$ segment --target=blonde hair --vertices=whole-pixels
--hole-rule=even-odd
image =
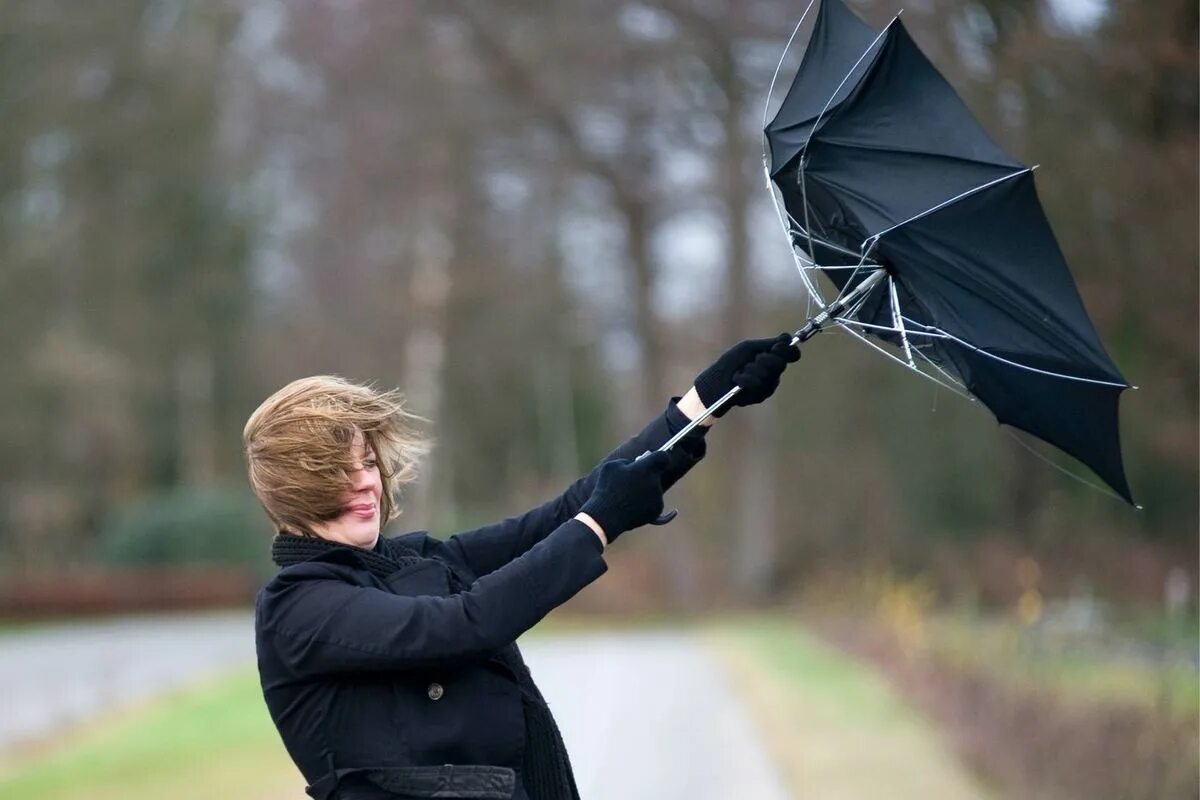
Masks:
[[[414,423],[427,421],[403,409],[403,395],[394,389],[382,393],[369,384],[355,384],[337,375],[320,375],[295,380],[272,394],[250,416],[243,430],[243,446],[251,487],[278,531],[314,536],[312,522],[333,520],[343,512],[342,498],[352,487],[351,473],[356,466],[350,450],[357,430],[363,433],[365,446],[377,456],[383,490],[380,502],[381,528],[401,513],[394,492],[416,478],[418,463],[429,447],[428,440],[419,433]]]

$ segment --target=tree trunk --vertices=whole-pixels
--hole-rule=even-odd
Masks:
[[[177,453],[179,461],[178,472],[179,480],[183,485],[195,487],[211,486],[216,481],[215,443],[217,442],[214,399],[214,371],[211,355],[207,348],[201,347],[179,355],[176,360],[177,417],[179,449]]]
[[[770,590],[775,560],[774,527],[774,482],[770,467],[773,460],[774,417],[767,404],[730,414],[722,425],[729,425],[722,438],[733,484],[734,582],[739,592],[752,600],[762,599]],[[723,315],[726,347],[744,338],[765,336],[771,332],[759,329],[751,282],[749,247],[750,184],[745,159],[750,150],[744,131],[746,105],[732,50],[727,47],[712,59],[713,76],[726,100],[719,119],[724,133],[720,164],[727,235],[726,302]]]
[[[666,398],[663,350],[659,326],[653,302],[653,292],[656,273],[652,248],[652,224],[648,205],[641,200],[625,196],[620,199],[618,208],[625,222],[632,292],[634,332],[640,347],[637,404],[637,418],[642,419],[656,411]]]
[[[410,299],[410,329],[405,341],[402,384],[412,411],[423,416],[437,415],[442,407],[443,397],[446,305],[450,279],[445,253],[431,240],[439,236],[437,223],[431,210],[422,208],[418,230],[413,234],[411,284],[406,294]],[[408,523],[428,528],[437,520],[446,518],[453,506],[452,482],[446,468],[438,464],[439,454],[435,448],[426,458],[420,479],[409,493],[406,511]],[[435,473],[436,466],[439,475],[438,492],[428,477]]]

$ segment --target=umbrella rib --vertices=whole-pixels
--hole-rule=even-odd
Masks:
[[[1011,173],[967,190],[903,221],[872,235],[863,241],[865,246],[867,242],[877,241],[883,236],[897,229],[931,214],[997,184],[1033,171],[1037,167],[1028,167]]]
[[[801,190],[805,221],[805,231],[811,231],[808,216],[809,205],[807,200],[806,187],[806,174],[805,161],[808,147],[819,126],[820,122],[840,90],[862,62],[883,37],[890,31],[893,25],[899,18],[899,12],[884,29],[880,31],[863,53],[859,57],[839,83],[822,108],[815,121],[800,153],[798,163],[798,174]],[[813,255],[812,238],[809,232],[809,253]],[[863,258],[865,260],[865,252]]]
[[[821,141],[823,145],[848,149],[880,153],[919,156],[946,161],[951,161],[966,164],[991,166],[1001,168],[1012,168],[1014,164],[967,157],[952,154],[894,146],[878,146],[850,140],[827,136],[822,136]]]
[[[972,403],[978,405],[977,399],[966,391],[964,386],[950,376],[938,365],[918,350],[917,354],[947,378],[951,383],[947,383],[912,365],[906,364],[903,360],[871,341],[864,336],[836,319],[834,321],[841,330],[860,340],[893,361]],[[1041,460],[1073,479],[1085,485],[1098,490],[1109,496],[1124,501],[1121,497],[1105,486],[1094,483],[1054,462],[1024,442],[1006,426],[1002,425],[1004,432],[1015,440],[1018,444]],[[1142,510],[1142,506],[1136,505],[1137,510]]]
[[[798,254],[796,246],[792,242],[788,225],[784,217],[785,211],[775,193],[775,188],[771,180],[769,170],[764,156],[763,170],[766,180],[768,191],[776,211],[777,218],[788,241],[793,260],[798,269],[799,274],[808,294],[811,309],[811,301],[815,297],[823,308],[826,305],[819,291],[810,280]]]
[[[823,307],[824,301],[816,287],[809,281],[803,266],[798,259],[788,226],[784,219],[779,200],[775,196],[774,188],[772,184],[769,163],[768,146],[769,142],[766,136],[767,118],[774,87],[786,56],[800,29],[816,0],[811,0],[793,30],[782,52],[771,81],[764,104],[762,127],[764,132],[762,162],[768,190],[776,209],[782,229],[788,239],[793,258],[807,292],[807,306],[810,313],[814,295]],[[810,261],[812,255],[811,236],[809,234],[810,248]]]
[[[790,212],[785,210],[788,220],[795,226],[794,230],[812,241],[816,242],[829,249],[831,249],[851,257],[860,257],[861,253],[821,238],[820,236],[810,234],[804,227]]]
[[[1008,359],[978,347],[938,327],[925,324],[909,319],[908,323],[918,325],[925,329],[942,334],[948,339],[979,354],[1017,368],[1052,377],[1124,389],[1131,388],[1129,384],[1082,377],[1037,368]]]
[[[899,18],[900,14],[896,14],[884,29],[880,31],[863,53],[859,57],[837,86],[818,115],[812,126],[811,131],[801,151],[798,164],[802,180],[803,176],[806,155],[808,147],[822,119],[840,90],[862,62],[871,52],[883,37],[888,33]]]
[[[868,329],[899,334],[902,330],[897,328],[865,322],[847,317],[841,316],[832,318],[836,321],[845,324],[849,324]],[[945,339],[949,338],[943,334],[935,332],[919,331],[908,331],[912,335],[938,339]]]
[[[853,281],[862,267],[865,257],[865,255],[853,269],[835,298],[834,303],[839,302],[850,288]],[[857,310],[862,304],[862,299],[855,305],[855,312],[850,312],[852,316]]]
[[[955,385],[946,383],[939,379],[925,372],[914,365],[910,365],[902,359],[866,338],[866,337],[843,323],[835,322],[838,328],[846,333],[863,342],[889,359],[949,391],[965,398],[972,403],[976,402],[974,396],[964,393],[962,389]]]
[[[889,276],[889,289],[890,301],[893,318],[894,323],[898,329],[906,357],[911,366],[913,363],[912,354],[900,309],[897,291],[894,276]]]
[[[762,126],[764,132],[767,126],[767,121],[771,98],[778,77],[787,54],[807,16],[815,3],[815,0],[811,0],[795,26],[782,52],[774,72],[764,103]],[[767,156],[767,148],[764,140],[764,161]]]
[[[918,349],[915,350],[916,354],[938,371],[949,383],[940,380],[921,369],[912,361],[910,352],[908,363],[868,339],[850,326],[854,325],[866,328],[898,333],[897,329],[851,319],[866,301],[865,293],[844,316],[834,317],[832,321],[845,332],[857,338],[896,362],[972,403],[976,402],[976,398],[970,394],[966,386]],[[942,333],[932,333],[925,331],[910,331],[915,335],[927,336],[932,339],[949,338]]]
[[[873,241],[870,246],[866,247],[861,253],[858,263],[851,274],[842,287],[834,301],[836,303],[840,301],[851,288],[851,284],[860,269],[862,269],[875,244]],[[865,301],[866,295],[864,294],[857,304],[856,309]]]
[[[803,167],[803,158],[802,156],[798,174],[800,181],[801,195],[801,199],[804,217],[804,227],[808,241],[808,253],[810,261],[815,265],[816,261],[816,255],[811,232],[811,225],[809,217],[809,204],[807,199],[806,184],[806,179]],[[811,307],[806,309],[806,313],[811,314]]]
[[[950,382],[959,387],[974,401],[974,397],[969,395],[969,390],[961,380],[952,375],[928,356],[921,352],[920,347],[914,351],[918,357],[925,360],[931,366],[944,376]]]
[[[1027,328],[1039,331],[1046,341],[1052,341],[1057,345],[1071,350],[1074,354],[1087,359],[1094,351],[1086,341],[1081,341],[1079,334],[1052,322],[1041,313],[1032,312],[1003,297],[997,298],[980,291],[980,287],[990,292],[1000,291],[1000,287],[997,283],[988,281],[986,276],[978,274],[969,277],[959,271],[943,270],[939,272],[939,279],[972,294],[993,308],[1004,313],[1017,320]],[[1022,295],[1038,303],[1042,301],[1026,289]],[[970,257],[967,253],[961,253],[965,257]]]
[[[1124,503],[1125,499],[1106,486],[1089,480],[1084,477],[1073,472],[1049,458],[1025,442],[1009,428],[1014,426],[1001,425],[1004,432],[1014,440],[1017,444],[1040,460],[1067,476],[1080,483]],[[1135,509],[1140,511],[1145,509],[1139,504],[1134,504]]]

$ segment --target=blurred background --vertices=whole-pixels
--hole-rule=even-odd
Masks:
[[[799,328],[806,301],[762,178],[762,121],[768,85],[805,2],[792,0],[663,0],[656,2],[221,0],[3,0],[0,22],[0,668],[17,708],[0,727],[0,796],[300,798],[303,787],[266,716],[254,674],[249,605],[271,566],[269,522],[248,489],[240,448],[242,424],[264,398],[291,379],[324,372],[404,390],[437,444],[390,534],[425,527],[440,536],[522,510],[557,492],[688,388],[694,375],[737,339]],[[625,776],[605,774],[589,751],[590,711],[562,683],[563,723],[586,797],[726,797],[715,774],[702,791],[682,779],[711,760],[687,732],[718,717],[748,749],[744,769],[775,782],[758,797],[1196,798],[1197,793],[1198,440],[1198,10],[1193,0],[915,0],[904,4],[904,24],[1002,146],[1039,169],[1037,187],[1095,324],[1135,391],[1122,397],[1123,454],[1140,513],[1059,471],[1094,480],[1083,466],[997,426],[994,419],[836,332],[813,339],[770,404],[728,415],[709,435],[709,457],[669,499],[682,513],[672,526],[635,533],[609,553],[610,572],[531,634],[531,665],[549,687],[583,650],[619,661],[633,682],[657,669],[690,674],[682,707],[633,707],[614,733],[635,725],[682,743],[678,754]],[[849,0],[866,21],[881,27],[901,6],[884,0]],[[776,104],[802,54],[815,9],[784,59]]]

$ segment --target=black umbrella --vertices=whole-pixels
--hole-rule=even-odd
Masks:
[[[1106,352],[1088,316],[1036,194],[1032,171],[993,142],[951,87],[919,50],[897,17],[880,33],[859,20],[840,0],[823,0],[805,56],[779,110],[764,130],[769,148],[768,173],[784,201],[780,217],[792,241],[807,290],[824,309],[796,337],[804,341],[826,325],[837,325],[877,347],[926,376],[981,400],[1001,422],[1035,435],[1084,462],[1127,501],[1132,502],[1121,459],[1118,425],[1118,395],[1129,387]],[[816,273],[827,275],[838,292],[829,302],[823,294]]]
[[[992,410],[999,421],[1035,435],[1084,462],[1125,499],[1132,502],[1121,459],[1118,425],[1118,397],[1129,386],[1108,356],[1088,316],[1035,192],[1033,171],[996,145],[942,76],[921,53],[898,18],[878,33],[836,0],[822,0],[815,28],[798,72],[776,116],[764,129],[770,150],[769,175],[782,196],[793,241],[803,252],[802,267],[822,270],[842,293],[879,269],[887,273],[841,323],[898,347],[908,365],[921,364],[962,386]],[[806,283],[817,289],[814,273]]]

